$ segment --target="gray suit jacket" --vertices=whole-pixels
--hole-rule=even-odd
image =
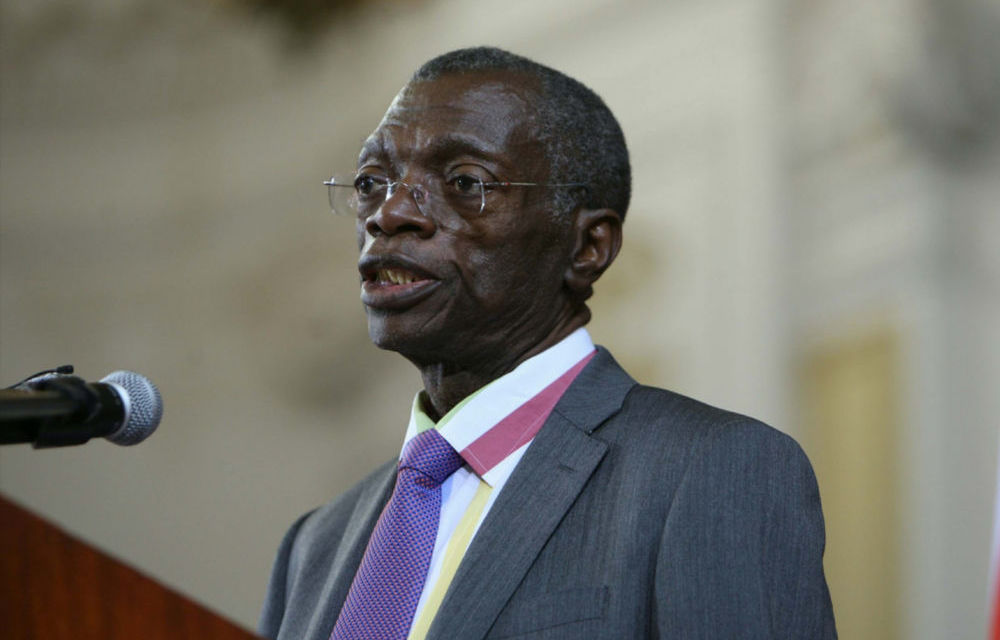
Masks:
[[[750,418],[722,411],[668,391],[637,385],[603,348],[566,391],[508,481],[468,549],[427,636],[433,640],[643,638],[836,638],[830,599],[823,572],[824,526],[817,485],[808,460],[794,440]],[[328,640],[376,521],[393,488],[396,461],[391,461],[334,501],[300,518],[286,535],[277,556],[259,626],[262,636],[284,640]]]

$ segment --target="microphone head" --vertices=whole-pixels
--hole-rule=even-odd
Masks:
[[[162,417],[163,407],[161,396],[155,385],[146,377],[132,371],[118,370],[104,377],[101,382],[117,386],[126,409],[125,423],[112,433],[104,437],[117,445],[131,445],[141,442],[155,431]]]

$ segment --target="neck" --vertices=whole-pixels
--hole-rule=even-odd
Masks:
[[[508,344],[505,348],[495,350],[484,348],[482,353],[495,352],[494,356],[465,365],[440,361],[415,363],[420,371],[429,405],[424,407],[430,417],[436,421],[469,395],[516,368],[519,364],[557,344],[577,329],[585,325],[588,317],[579,315],[573,317],[570,322],[558,327],[528,347],[519,349]]]

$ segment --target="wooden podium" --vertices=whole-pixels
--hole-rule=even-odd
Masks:
[[[251,640],[257,637],[174,591],[69,535],[0,495],[0,636],[7,640],[165,640],[184,639]]]

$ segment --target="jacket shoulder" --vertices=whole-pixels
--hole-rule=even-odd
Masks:
[[[740,449],[763,447],[797,455],[801,449],[792,437],[752,417],[719,408],[681,394],[660,388],[637,384],[630,391],[626,397],[620,412],[608,421],[608,425],[618,425],[631,437],[641,437],[682,439],[708,447],[733,447]]]

